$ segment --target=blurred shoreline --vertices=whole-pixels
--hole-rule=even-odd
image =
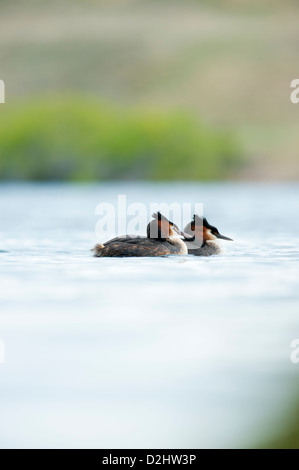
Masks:
[[[154,1],[100,2],[38,2],[31,0],[24,5],[20,2],[0,4],[1,77],[6,83],[6,104],[0,107],[0,124],[3,129],[14,110],[23,109],[27,101],[51,101],[53,95],[63,100],[72,94],[82,100],[104,101],[112,107],[152,109],[169,113],[190,113],[217,137],[219,132],[229,134],[234,143],[232,153],[238,157],[226,172],[226,162],[222,160],[222,146],[217,151],[219,164],[206,169],[199,161],[204,174],[196,173],[195,179],[288,180],[299,180],[299,159],[298,106],[290,102],[290,83],[297,75],[299,28],[299,9],[290,2],[251,2],[217,1],[212,3],[191,1],[184,2]],[[38,126],[22,137],[34,150],[36,142],[32,136],[40,132]],[[11,154],[5,154],[0,136],[1,158],[10,160]],[[16,127],[21,126],[18,122],[7,131],[19,137]],[[132,170],[132,179],[144,178],[137,167],[136,173]],[[113,177],[118,178],[119,153]],[[9,177],[0,164],[0,178]],[[178,179],[180,175],[169,172],[169,179]],[[75,128],[70,130],[70,138],[78,136]],[[183,132],[187,148],[192,145]],[[47,160],[48,156],[41,154],[34,157]],[[210,160],[201,148],[203,159]],[[149,172],[144,177],[157,178]],[[49,161],[52,156],[49,142]],[[36,175],[28,175],[28,179],[34,179]],[[28,158],[24,150],[23,159]],[[194,150],[192,158],[197,159]],[[148,146],[147,154],[152,155]],[[191,165],[187,157],[186,164]]]

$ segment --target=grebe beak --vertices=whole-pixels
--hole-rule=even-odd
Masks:
[[[219,239],[227,240],[228,241],[232,241],[234,240],[230,238],[222,235],[219,233],[214,233],[213,235],[217,237]]]

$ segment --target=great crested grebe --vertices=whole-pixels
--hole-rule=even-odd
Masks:
[[[188,254],[188,250],[186,244],[179,236],[189,239],[193,237],[180,231],[178,227],[159,212],[152,215],[153,219],[147,226],[147,237],[138,236],[134,237],[129,235],[115,238],[110,240],[103,244],[97,244],[93,250],[96,257],[146,257],[170,255],[172,254],[179,255],[184,255]]]
[[[227,237],[220,234],[217,228],[209,224],[206,218],[199,217],[198,215],[194,215],[192,221],[185,227],[184,231],[188,234],[193,236],[193,240],[192,242],[185,240],[188,250],[188,254],[192,254],[198,256],[209,256],[221,253],[221,248],[217,242],[217,239],[221,239],[230,241],[234,241],[232,239]]]

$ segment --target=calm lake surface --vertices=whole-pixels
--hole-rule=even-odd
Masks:
[[[285,425],[298,389],[299,366],[290,362],[290,342],[299,336],[299,185],[203,184],[150,184],[115,183],[96,185],[0,184],[0,339],[5,343],[5,363],[0,365],[0,446],[7,447],[186,448],[255,446],[262,442],[265,436],[275,435]],[[235,242],[221,242],[226,251],[218,257],[202,258],[193,256],[138,259],[95,259],[89,251],[97,241],[94,228],[99,219],[94,210],[99,202],[116,202],[118,194],[126,194],[128,202],[204,202],[204,215],[224,234],[233,238]]]

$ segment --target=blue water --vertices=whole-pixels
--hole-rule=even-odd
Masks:
[[[299,366],[290,362],[290,342],[299,336],[299,185],[203,184],[146,184],[117,183],[97,185],[0,185],[0,338],[5,344],[5,363],[0,365],[0,447],[190,448],[254,446],[280,431],[298,389]],[[139,259],[96,259],[89,251],[98,240],[95,233],[97,203],[105,201],[115,203],[118,194],[126,194],[129,202],[203,202],[205,216],[225,235],[234,238],[235,242],[221,242],[225,250],[220,256],[201,258],[193,256]]]

